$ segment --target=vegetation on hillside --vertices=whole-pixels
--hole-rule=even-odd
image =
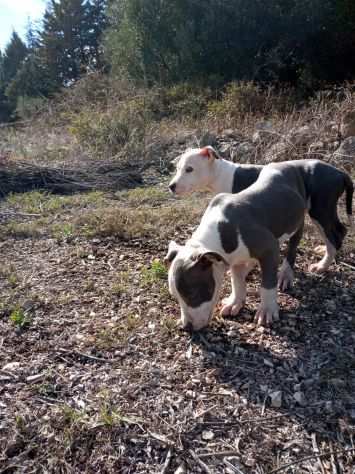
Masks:
[[[355,66],[351,60],[355,52],[355,9],[352,0],[274,0],[269,2],[236,0],[169,0],[162,2],[158,0],[52,0],[48,3],[40,28],[35,28],[30,22],[25,43],[15,31],[0,58],[0,89],[1,121],[14,119],[25,110],[35,111],[41,107],[44,98],[52,97],[55,92],[69,88],[83,76],[97,70],[118,80],[128,79],[141,86],[152,87],[184,83],[199,84],[216,90],[231,81],[253,81],[264,85],[270,83],[298,88],[298,95],[308,95],[326,84],[355,79]]]

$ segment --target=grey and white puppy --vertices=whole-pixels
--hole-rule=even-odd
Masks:
[[[308,208],[309,186],[304,167],[292,166],[288,163],[275,163],[263,167],[255,183],[237,194],[219,194],[213,198],[203,216],[199,226],[183,247],[171,241],[166,259],[170,262],[169,275],[169,289],[171,294],[177,298],[181,309],[181,318],[183,326],[198,330],[208,325],[215,307],[225,271],[230,267],[232,279],[232,294],[223,303],[222,314],[236,315],[244,305],[246,297],[246,277],[257,261],[261,269],[261,302],[254,318],[258,324],[269,324],[278,318],[277,289],[277,271],[279,260],[279,243],[286,239],[290,239],[290,251],[281,268],[281,278],[288,279],[287,272],[292,271],[296,248],[302,235],[305,214]]]
[[[346,191],[346,209],[350,223],[352,215],[352,199],[354,186],[349,175],[342,171],[322,161],[313,160],[298,160],[284,162],[280,164],[285,171],[290,168],[290,177],[295,169],[298,176],[297,188],[299,192],[305,192],[308,205],[308,212],[326,246],[326,250],[323,259],[319,262],[310,266],[310,271],[317,272],[325,272],[334,260],[336,253],[340,248],[346,233],[346,228],[339,220],[337,212],[337,204],[341,195]],[[190,149],[175,160],[177,169],[175,176],[171,181],[169,187],[174,194],[181,195],[191,192],[206,189],[216,193],[224,192],[233,193],[238,193],[253,184],[258,178],[264,166],[256,165],[239,165],[223,159],[218,154],[211,146],[200,149]],[[291,273],[289,269],[284,279],[279,282],[283,290],[292,283]],[[288,261],[292,262],[296,250],[294,241],[289,244]],[[274,207],[273,189],[269,188],[271,194],[268,201]],[[285,173],[285,181],[289,174]],[[274,213],[276,220],[278,215]]]

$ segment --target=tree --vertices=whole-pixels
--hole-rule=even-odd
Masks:
[[[87,13],[86,20],[87,24],[86,29],[87,29],[86,38],[87,64],[89,64],[91,69],[101,69],[104,65],[104,61],[103,48],[101,42],[103,33],[108,25],[108,20],[106,14],[107,4],[107,0],[91,0],[87,6]]]
[[[104,12],[106,4],[105,0],[94,0],[90,2],[86,0],[50,0],[43,19],[43,30],[41,34],[41,51],[48,68],[49,76],[56,82],[58,87],[68,84],[76,80],[85,72],[99,66],[101,53],[99,45],[100,36],[106,24]]]
[[[16,105],[7,97],[6,90],[8,86],[15,76],[27,54],[27,48],[25,44],[21,39],[18,34],[14,31],[6,47],[4,52],[0,57],[0,121],[6,121],[10,119]]]
[[[26,56],[28,51],[26,45],[15,31],[13,31],[11,38],[5,49],[2,62],[2,68],[3,84],[6,86],[15,76],[17,71],[21,65],[23,60]]]
[[[323,80],[338,81],[355,75],[355,63],[350,64],[349,58],[355,54],[355,9],[353,0],[275,0],[268,2],[259,0],[111,0],[109,10],[109,27],[105,36],[107,55],[115,73],[120,74],[124,73],[146,83],[179,81],[188,79],[208,81],[211,77],[219,77],[224,81],[235,79],[281,81],[297,84],[310,74],[318,82]]]

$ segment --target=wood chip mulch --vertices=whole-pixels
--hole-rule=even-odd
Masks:
[[[257,291],[261,276],[255,271],[249,279],[247,305],[239,317],[217,318],[207,330],[191,335],[179,329],[179,307],[167,294],[167,281],[149,277],[150,262],[165,255],[167,242],[149,242],[139,239],[124,243],[111,238],[88,241],[78,238],[66,243],[49,238],[0,241],[1,265],[5,265],[0,280],[0,473],[68,472],[105,473],[333,473],[353,473],[355,464],[355,249],[345,248],[327,275],[311,275],[306,268],[318,258],[313,250],[317,243],[311,236],[300,249],[295,287],[287,293],[280,293],[281,320],[270,329],[256,328],[252,321],[259,299]],[[21,328],[10,318],[17,304],[27,319]],[[223,293],[229,292],[228,278]]]

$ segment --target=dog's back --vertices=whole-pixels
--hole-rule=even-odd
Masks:
[[[212,227],[217,227],[222,239],[226,242],[231,240],[236,230],[249,241],[257,239],[257,235],[261,228],[266,229],[277,239],[286,234],[292,234],[299,226],[303,219],[307,206],[306,195],[299,169],[280,166],[276,164],[271,164],[264,167],[255,183],[243,191],[237,194],[221,193],[214,197],[208,207],[194,236],[205,240],[212,232]],[[233,245],[227,245],[227,249],[233,247]]]

